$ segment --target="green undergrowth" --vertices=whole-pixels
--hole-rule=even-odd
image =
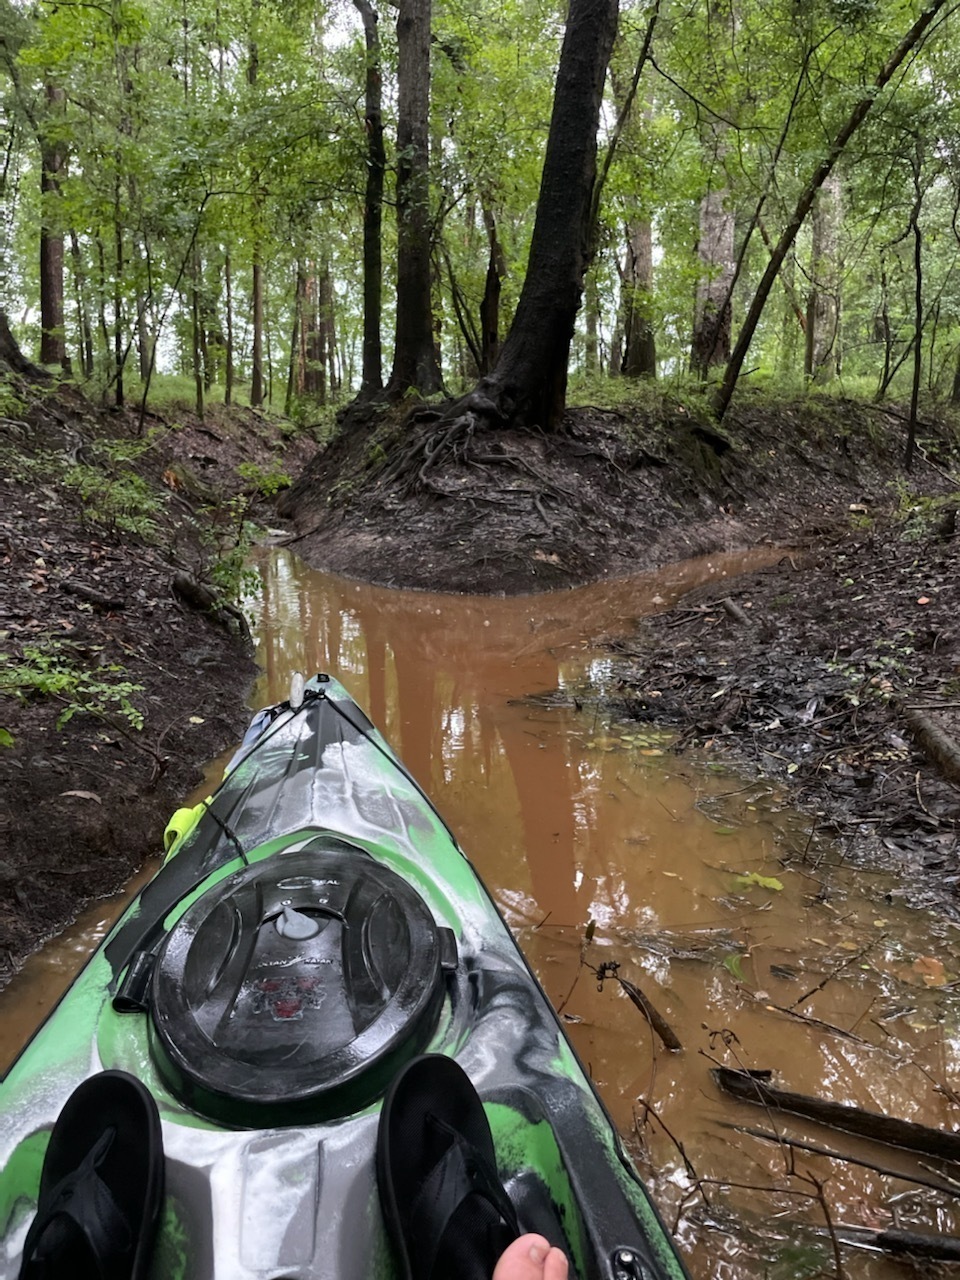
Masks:
[[[35,698],[49,699],[60,706],[56,727],[61,730],[77,713],[85,713],[114,726],[138,731],[143,728],[144,716],[132,699],[144,687],[129,680],[124,666],[112,662],[99,665],[103,647],[86,645],[82,650],[68,641],[49,636],[42,636],[23,646],[20,658],[0,653],[0,694],[26,701]],[[0,730],[0,739],[6,746],[14,743],[8,730]]]

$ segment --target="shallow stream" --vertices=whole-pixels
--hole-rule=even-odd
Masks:
[[[700,582],[758,567],[772,552],[704,558],[624,581],[535,597],[496,599],[390,591],[313,572],[288,550],[262,552],[263,587],[257,631],[262,677],[254,692],[257,706],[285,698],[294,670],[334,672],[367,711],[436,804],[497,899],[680,1239],[694,1277],[801,1277],[837,1272],[827,1223],[951,1232],[959,1228],[950,1198],[856,1165],[823,1159],[737,1132],[732,1125],[778,1131],[924,1177],[919,1160],[727,1100],[709,1076],[714,1064],[776,1069],[781,1087],[952,1130],[957,1124],[958,998],[952,988],[960,973],[955,926],[900,907],[889,879],[845,865],[769,782],[749,783],[713,760],[672,754],[669,735],[654,727],[614,722],[597,712],[596,691],[611,680],[611,663],[596,638],[628,635],[637,617],[668,606]],[[120,908],[100,903],[74,930],[35,958],[0,998],[0,1064],[10,1056]],[[616,978],[637,984],[669,1023],[683,1048],[668,1053]],[[876,1279],[913,1274],[907,1265],[864,1252],[842,1251],[848,1274]],[[615,962],[621,967],[598,988],[596,969]]]

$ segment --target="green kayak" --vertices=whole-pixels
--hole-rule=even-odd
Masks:
[[[177,815],[166,861],[138,895],[0,1084],[0,1275],[15,1278],[41,1191],[41,1172],[52,1128],[75,1089],[100,1072],[126,1072],[144,1085],[159,1107],[166,1192],[149,1274],[157,1280],[369,1280],[399,1276],[378,1199],[375,1154],[381,1105],[392,1080],[418,1054],[441,1054],[460,1064],[479,1094],[495,1141],[497,1171],[525,1231],[539,1231],[564,1248],[580,1280],[685,1280],[684,1267],[563,1030],[486,890],[435,809],[341,684],[322,674],[255,718],[222,783],[205,804]]]

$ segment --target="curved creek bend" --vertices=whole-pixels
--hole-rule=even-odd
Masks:
[[[733,1130],[734,1125],[773,1130],[904,1172],[925,1175],[919,1159],[730,1100],[719,1093],[709,1073],[714,1064],[774,1069],[781,1087],[952,1130],[958,1113],[949,1096],[958,1062],[956,927],[897,905],[890,878],[843,865],[837,850],[811,837],[810,820],[791,812],[773,783],[747,781],[711,762],[671,754],[668,735],[650,726],[609,722],[579,696],[590,683],[602,685],[611,665],[594,638],[627,633],[636,617],[665,607],[706,579],[754,568],[777,553],[708,557],[639,577],[550,595],[507,599],[434,595],[376,588],[312,571],[288,551],[262,551],[256,707],[284,698],[294,671],[336,673],[382,731],[438,808],[487,884],[554,1004],[655,1195],[695,1278],[769,1277],[779,1280],[838,1273],[824,1207],[836,1225],[952,1232],[960,1229],[950,1198],[859,1166],[786,1149]],[[36,955],[0,997],[0,1068],[7,1063],[119,912],[129,895],[96,905],[72,930]],[[683,1049],[669,1053],[615,979],[598,986],[594,971],[605,962],[619,962],[619,976],[640,986],[675,1031]],[[842,1250],[845,1274],[875,1280],[916,1274],[911,1264],[864,1251]]]

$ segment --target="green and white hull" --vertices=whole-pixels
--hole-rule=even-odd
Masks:
[[[371,1280],[395,1275],[375,1187],[374,1153],[381,1097],[400,1065],[419,1052],[454,1056],[477,1087],[491,1123],[502,1177],[525,1228],[564,1241],[581,1280],[682,1280],[686,1273],[559,1023],[486,891],[436,811],[342,686],[322,675],[310,681],[299,708],[284,704],[259,715],[225,780],[192,822],[184,823],[160,872],[137,897],[0,1085],[0,1276],[16,1277],[49,1133],[65,1101],[81,1081],[104,1068],[124,1069],[144,1082],[156,1098],[162,1119],[167,1195],[151,1274],[159,1280]]]

